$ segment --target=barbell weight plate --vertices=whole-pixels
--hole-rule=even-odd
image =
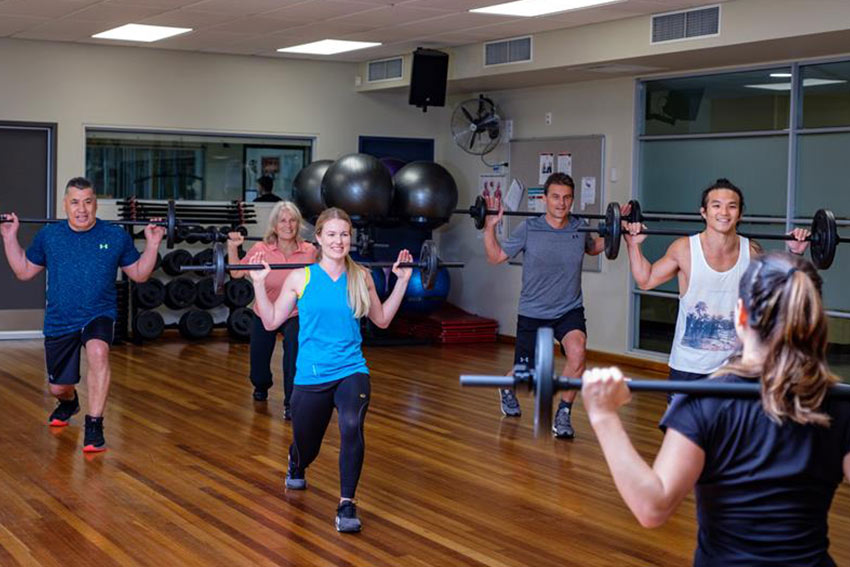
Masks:
[[[630,200],[629,204],[631,208],[628,216],[624,220],[630,223],[636,223],[643,222],[643,217],[639,201],[635,200]]]
[[[191,305],[195,302],[197,293],[196,286],[193,280],[187,277],[179,277],[172,280],[166,284],[165,291],[165,305],[172,309],[180,309],[185,308]]]
[[[486,202],[483,196],[478,195],[470,209],[469,213],[473,220],[476,229],[481,230],[484,228],[486,222],[487,208]]]
[[[438,267],[437,248],[433,240],[425,240],[422,245],[420,252],[420,256],[419,260],[423,266],[420,269],[420,277],[423,288],[429,290],[433,289],[436,282]]]
[[[140,311],[135,315],[133,323],[133,328],[136,335],[145,340],[153,340],[159,337],[163,332],[165,325],[161,314],[155,311]]]
[[[182,335],[186,338],[191,339],[197,339],[206,337],[211,333],[214,323],[211,314],[205,311],[194,309],[190,309],[181,316],[178,327]]]
[[[553,348],[554,342],[553,329],[548,327],[542,327],[537,330],[535,353],[535,365],[533,370],[535,394],[535,407],[534,430],[535,435],[539,436],[549,431],[552,424],[552,404],[554,393],[554,381]]]
[[[137,306],[143,309],[152,309],[157,307],[163,303],[165,296],[165,285],[159,280],[155,278],[151,278],[144,282],[135,284],[134,295],[135,302]]]
[[[180,274],[179,269],[180,266],[191,264],[192,260],[192,254],[184,249],[176,249],[166,254],[163,259],[162,264],[162,270],[167,274],[173,276],[177,276]]]
[[[604,240],[606,258],[612,260],[617,258],[619,252],[622,232],[620,207],[617,202],[610,202],[606,208],[605,223],[603,234]]]
[[[226,247],[224,243],[216,243],[213,247],[213,265],[214,271],[213,275],[214,281],[214,289],[216,294],[222,294],[224,290],[227,274],[225,269],[226,257]]]
[[[253,284],[244,278],[230,279],[224,287],[224,298],[225,302],[229,307],[234,308],[247,306],[254,298]]]
[[[810,243],[810,252],[812,260],[816,268],[823,270],[827,269],[832,265],[839,240],[835,218],[831,211],[824,209],[818,209],[815,214],[812,221]]]
[[[208,276],[198,280],[196,285],[197,295],[195,305],[202,309],[211,309],[220,306],[224,301],[224,296],[216,293],[214,277]]]
[[[193,256],[192,262],[194,265],[201,266],[206,264],[210,264],[213,262],[214,252],[212,248],[207,248],[200,251]]]
[[[253,324],[254,314],[252,310],[246,307],[242,307],[231,310],[227,320],[227,327],[230,334],[235,338],[241,340],[247,340],[250,338],[251,328]]]
[[[177,225],[176,216],[176,209],[174,199],[169,199],[167,207],[166,228],[166,240],[168,249],[173,249],[175,242],[175,233]]]

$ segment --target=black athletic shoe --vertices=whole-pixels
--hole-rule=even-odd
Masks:
[[[56,407],[49,417],[48,422],[49,426],[56,427],[63,427],[68,425],[70,418],[80,410],[80,405],[76,391],[75,390],[73,400],[59,400]]]
[[[336,528],[338,532],[347,533],[352,533],[361,531],[362,525],[360,520],[357,516],[356,506],[352,500],[345,500],[339,504],[335,521]]]
[[[500,389],[501,410],[504,416],[517,417],[521,416],[521,408],[513,390],[509,389]]]
[[[283,415],[283,419],[286,421],[291,421],[292,417],[291,416],[291,409],[289,406],[285,406],[284,409]]]
[[[562,438],[571,439],[575,437],[575,433],[571,423],[571,413],[570,409],[564,406],[559,406],[553,422],[552,430],[557,438]]]
[[[253,399],[258,402],[267,401],[268,397],[268,390],[254,389],[253,394]]]
[[[307,487],[305,476],[305,472],[296,468],[291,460],[288,462],[288,468],[285,479],[285,485],[287,489],[294,490],[305,490]]]
[[[92,453],[106,451],[106,446],[103,431],[103,417],[93,417],[87,414],[85,417],[85,430],[83,451],[87,453]]]

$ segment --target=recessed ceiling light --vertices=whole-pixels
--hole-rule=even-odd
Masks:
[[[625,1],[623,0],[518,0],[469,10],[470,12],[513,16],[531,17],[560,12],[585,8],[600,5]]]
[[[277,52],[311,54],[328,55],[367,48],[374,47],[382,44],[378,42],[366,42],[327,39],[319,41],[278,49]]]
[[[792,74],[791,73],[783,72],[778,72],[774,73],[770,73],[769,77],[778,78],[791,78]]]
[[[779,91],[788,91],[792,88],[790,83],[770,83],[768,84],[761,84],[745,85],[746,88],[761,89]],[[803,87],[810,87],[834,84],[846,83],[848,81],[842,80],[835,80],[811,78],[807,78],[803,80]]]
[[[91,38],[146,42],[153,42],[192,31],[192,28],[183,28],[160,26],[137,24],[128,24],[93,35]]]

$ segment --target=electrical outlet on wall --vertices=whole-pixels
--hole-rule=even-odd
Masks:
[[[552,124],[552,114],[551,112],[547,112],[546,114],[545,112],[544,119],[545,123],[547,126]]]

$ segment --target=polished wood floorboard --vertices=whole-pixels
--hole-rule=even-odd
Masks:
[[[64,430],[46,427],[46,418],[54,404],[45,391],[42,341],[0,341],[0,565],[83,565],[524,566],[609,566],[688,565],[695,545],[694,505],[690,497],[662,529],[642,530],[618,496],[579,402],[574,421],[579,436],[573,442],[533,437],[530,393],[520,394],[525,414],[521,419],[501,418],[495,390],[460,389],[457,376],[462,373],[503,373],[512,363],[512,346],[504,344],[366,348],[372,372],[373,397],[366,423],[366,461],[357,497],[365,531],[356,535],[338,535],[333,524],[338,493],[338,433],[332,421],[321,454],[308,472],[308,491],[284,491],[283,482],[291,426],[281,419],[280,351],[275,352],[276,385],[267,404],[253,403],[248,380],[248,346],[216,338],[196,344],[168,335],[146,346],[117,346],[111,353],[113,383],[105,421],[108,452],[86,457],[82,452],[82,413]],[[621,415],[641,454],[654,456],[662,436],[656,426],[665,404],[662,395],[637,396]],[[839,565],[850,564],[850,492],[844,484],[836,494],[831,519],[832,554]]]

